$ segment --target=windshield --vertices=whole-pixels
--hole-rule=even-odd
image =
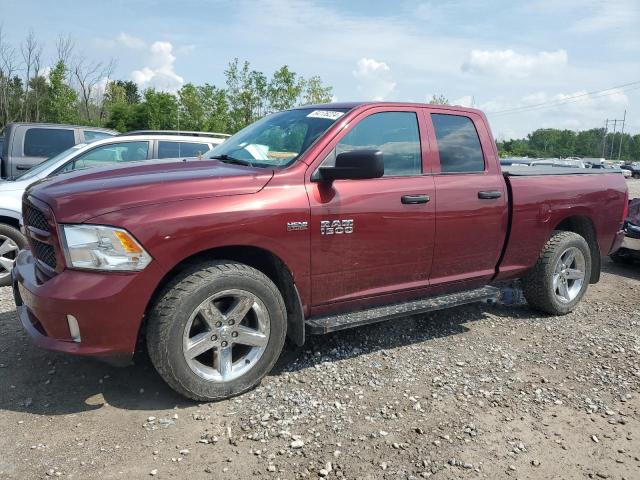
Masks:
[[[51,166],[55,165],[62,160],[70,156],[78,150],[88,144],[82,143],[73,146],[54,156],[33,167],[23,174],[17,177],[16,176],[16,180],[25,180],[36,176],[48,169]]]
[[[242,163],[260,167],[285,167],[291,164],[311,146],[315,140],[348,110],[327,108],[323,109],[308,108],[283,111],[268,116],[250,125],[207,153],[205,158],[217,158],[223,161]]]

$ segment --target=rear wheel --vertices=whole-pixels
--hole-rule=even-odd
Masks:
[[[633,172],[632,175],[633,178],[636,179],[640,179],[640,172]]]
[[[194,267],[173,280],[150,311],[147,335],[147,345],[152,362],[165,381],[178,392],[187,397],[201,401],[218,400],[242,393],[257,385],[274,365],[283,347],[286,331],[286,311],[281,294],[271,280],[259,271],[245,265],[233,262],[215,261],[203,266]]]
[[[22,235],[20,231],[13,227],[5,224],[0,224],[0,287],[11,285],[11,271],[14,262],[19,250],[26,248],[26,238]]]
[[[573,232],[555,231],[545,246],[536,264],[522,280],[524,294],[527,301],[533,308],[555,315],[561,315],[571,312],[583,297],[587,289],[591,272],[591,258],[589,246],[583,237]]]

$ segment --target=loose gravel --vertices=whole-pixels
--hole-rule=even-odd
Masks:
[[[304,348],[285,350],[274,371],[253,392],[219,403],[197,404],[179,397],[163,383],[143,353],[137,356],[134,367],[117,369],[89,359],[70,357],[36,349],[18,325],[10,288],[0,288],[0,479],[110,478],[269,479],[322,478],[375,479],[503,479],[640,479],[640,305],[637,293],[640,282],[640,265],[620,267],[606,260],[600,284],[591,286],[583,303],[573,313],[562,317],[543,316],[523,306],[477,304],[309,339]],[[630,181],[631,197],[640,196],[640,181]]]
[[[479,304],[312,338],[302,350],[287,349],[275,369],[258,388],[242,396],[218,403],[196,404],[182,399],[166,387],[142,354],[131,368],[118,369],[87,359],[65,356],[36,349],[18,326],[9,288],[0,289],[0,478],[232,478],[347,478],[351,479],[482,478],[640,479],[640,308],[637,295],[640,267],[621,267],[606,261],[601,283],[591,286],[584,302],[572,314],[561,317],[542,316],[523,306]]]

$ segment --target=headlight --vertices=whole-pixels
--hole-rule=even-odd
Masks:
[[[151,257],[133,237],[125,230],[113,227],[93,225],[61,225],[61,230],[63,237],[63,248],[67,265],[76,268],[115,271],[136,271],[144,269],[151,262]]]

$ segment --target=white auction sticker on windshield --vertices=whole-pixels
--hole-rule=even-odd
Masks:
[[[344,112],[325,110],[314,110],[306,116],[309,118],[323,118],[332,120],[336,120],[345,114]]]

